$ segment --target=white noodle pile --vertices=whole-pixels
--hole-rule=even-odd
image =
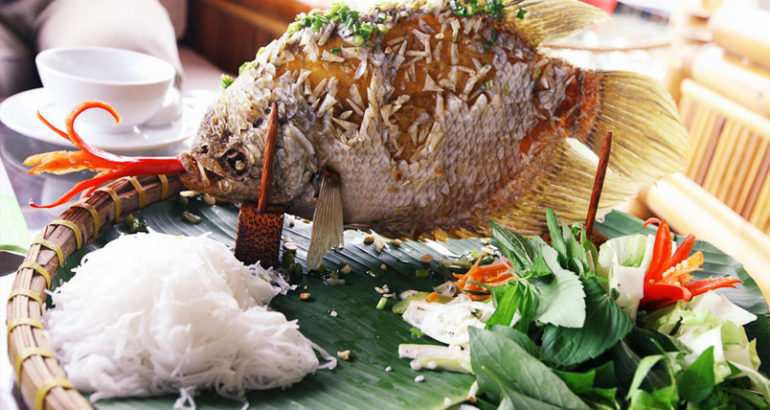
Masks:
[[[46,311],[44,317],[50,343],[69,378],[79,390],[93,392],[91,400],[122,396],[143,396],[180,391],[182,398],[176,405],[192,401],[191,393],[210,387],[226,397],[243,397],[246,390],[289,386],[320,367],[314,351],[318,347],[299,332],[296,321],[288,321],[282,313],[268,310],[266,306],[276,293],[288,285],[284,282],[272,287],[267,282],[281,277],[259,267],[252,267],[261,277],[250,274],[250,268],[237,261],[225,245],[205,237],[177,237],[155,233],[122,237],[89,254],[70,281],[58,288],[52,295],[55,308]],[[319,368],[332,368],[337,363],[321,350],[326,363]]]

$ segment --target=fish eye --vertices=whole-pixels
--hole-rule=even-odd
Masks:
[[[242,175],[246,173],[248,169],[248,164],[243,153],[235,149],[231,149],[225,154],[223,158],[224,162],[231,172],[238,176]]]

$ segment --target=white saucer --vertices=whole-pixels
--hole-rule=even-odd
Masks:
[[[212,91],[196,90],[182,93],[182,116],[168,123],[161,125],[140,125],[121,133],[96,133],[83,127],[79,128],[76,120],[75,128],[85,141],[94,146],[111,151],[135,151],[156,149],[176,144],[195,134],[206,109],[216,96]],[[38,140],[71,147],[72,144],[45,126],[36,116],[38,110],[54,125],[64,130],[64,119],[67,113],[55,108],[45,89],[39,88],[19,93],[8,98],[0,104],[0,120],[9,128],[19,133]]]

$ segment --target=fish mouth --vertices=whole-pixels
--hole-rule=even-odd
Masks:
[[[204,193],[216,187],[218,182],[224,178],[224,171],[218,162],[208,157],[196,157],[188,153],[184,153],[178,156],[186,172],[182,177],[183,183],[188,189]]]

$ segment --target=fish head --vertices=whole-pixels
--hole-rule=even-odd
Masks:
[[[292,133],[303,132],[297,125],[301,121],[294,106],[294,100],[274,89],[255,87],[254,77],[241,75],[208,109],[198,130],[190,149],[179,156],[186,171],[182,176],[182,182],[190,190],[209,194],[220,200],[231,202],[256,201],[259,197],[260,192],[265,145],[272,103],[275,102],[278,109],[270,192],[270,204],[282,204],[301,203],[317,195],[317,184],[314,177],[318,169],[313,153],[292,137]]]

